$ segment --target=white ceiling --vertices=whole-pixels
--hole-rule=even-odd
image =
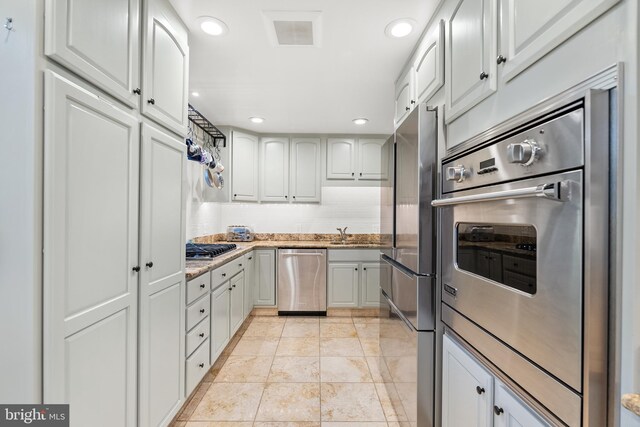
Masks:
[[[190,91],[200,92],[198,99],[190,95],[190,102],[216,125],[231,125],[263,133],[373,133],[388,134],[393,131],[394,83],[438,3],[438,0],[170,0],[190,31]],[[263,10],[322,11],[322,47],[273,47],[269,40],[262,15]],[[383,33],[387,24],[397,18],[412,18],[419,24],[412,34],[402,39],[390,39]],[[219,18],[229,26],[229,34],[220,38],[207,35],[199,29],[197,18],[204,15]],[[354,126],[352,119],[364,116],[370,120],[366,126]],[[259,126],[248,121],[251,116],[265,117],[266,121]]]

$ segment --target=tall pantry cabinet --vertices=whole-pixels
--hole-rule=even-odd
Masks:
[[[45,5],[45,54],[67,70],[46,62],[44,76],[44,148],[44,181],[43,400],[47,403],[70,403],[71,426],[168,426],[184,401],[185,377],[184,343],[185,309],[184,246],[185,236],[185,146],[183,140],[187,123],[188,31],[166,0],[132,0],[115,2],[108,0],[48,0]]]

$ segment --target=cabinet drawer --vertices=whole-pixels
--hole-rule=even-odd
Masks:
[[[227,273],[228,273],[227,277],[230,278],[234,276],[238,273],[244,269],[245,264],[245,260],[244,256],[235,259],[231,261],[227,264],[225,266],[227,269]]]
[[[198,348],[186,361],[186,394],[188,397],[208,371],[210,366],[209,363],[209,340],[207,339]]]
[[[208,293],[207,295],[203,297],[197,301],[187,308],[186,329],[188,331],[190,330],[203,319],[209,315],[210,309],[210,297]]]
[[[380,260],[380,250],[374,249],[332,249],[328,251],[328,261],[341,261],[364,262],[371,262]]]
[[[221,284],[230,279],[232,275],[229,272],[229,264],[226,264],[216,269],[211,272],[211,289],[215,289]]]
[[[208,272],[192,280],[187,283],[187,289],[186,293],[187,299],[187,306],[193,302],[203,295],[209,293],[211,286],[211,277],[209,272]]]
[[[195,351],[197,347],[209,338],[210,332],[210,324],[209,317],[207,317],[198,324],[187,334],[186,341],[186,355],[188,356]]]

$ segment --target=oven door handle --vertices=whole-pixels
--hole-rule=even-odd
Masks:
[[[433,207],[439,207],[470,203],[522,198],[534,198],[539,197],[555,201],[564,202],[570,200],[571,194],[571,189],[574,183],[568,180],[556,182],[518,189],[493,192],[435,200],[430,203]]]

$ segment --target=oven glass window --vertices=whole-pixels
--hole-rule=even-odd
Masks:
[[[536,293],[537,281],[536,277],[537,273],[537,231],[532,225],[511,225],[468,223],[458,223],[457,228],[457,264],[458,268],[500,283],[504,285],[532,295]]]

